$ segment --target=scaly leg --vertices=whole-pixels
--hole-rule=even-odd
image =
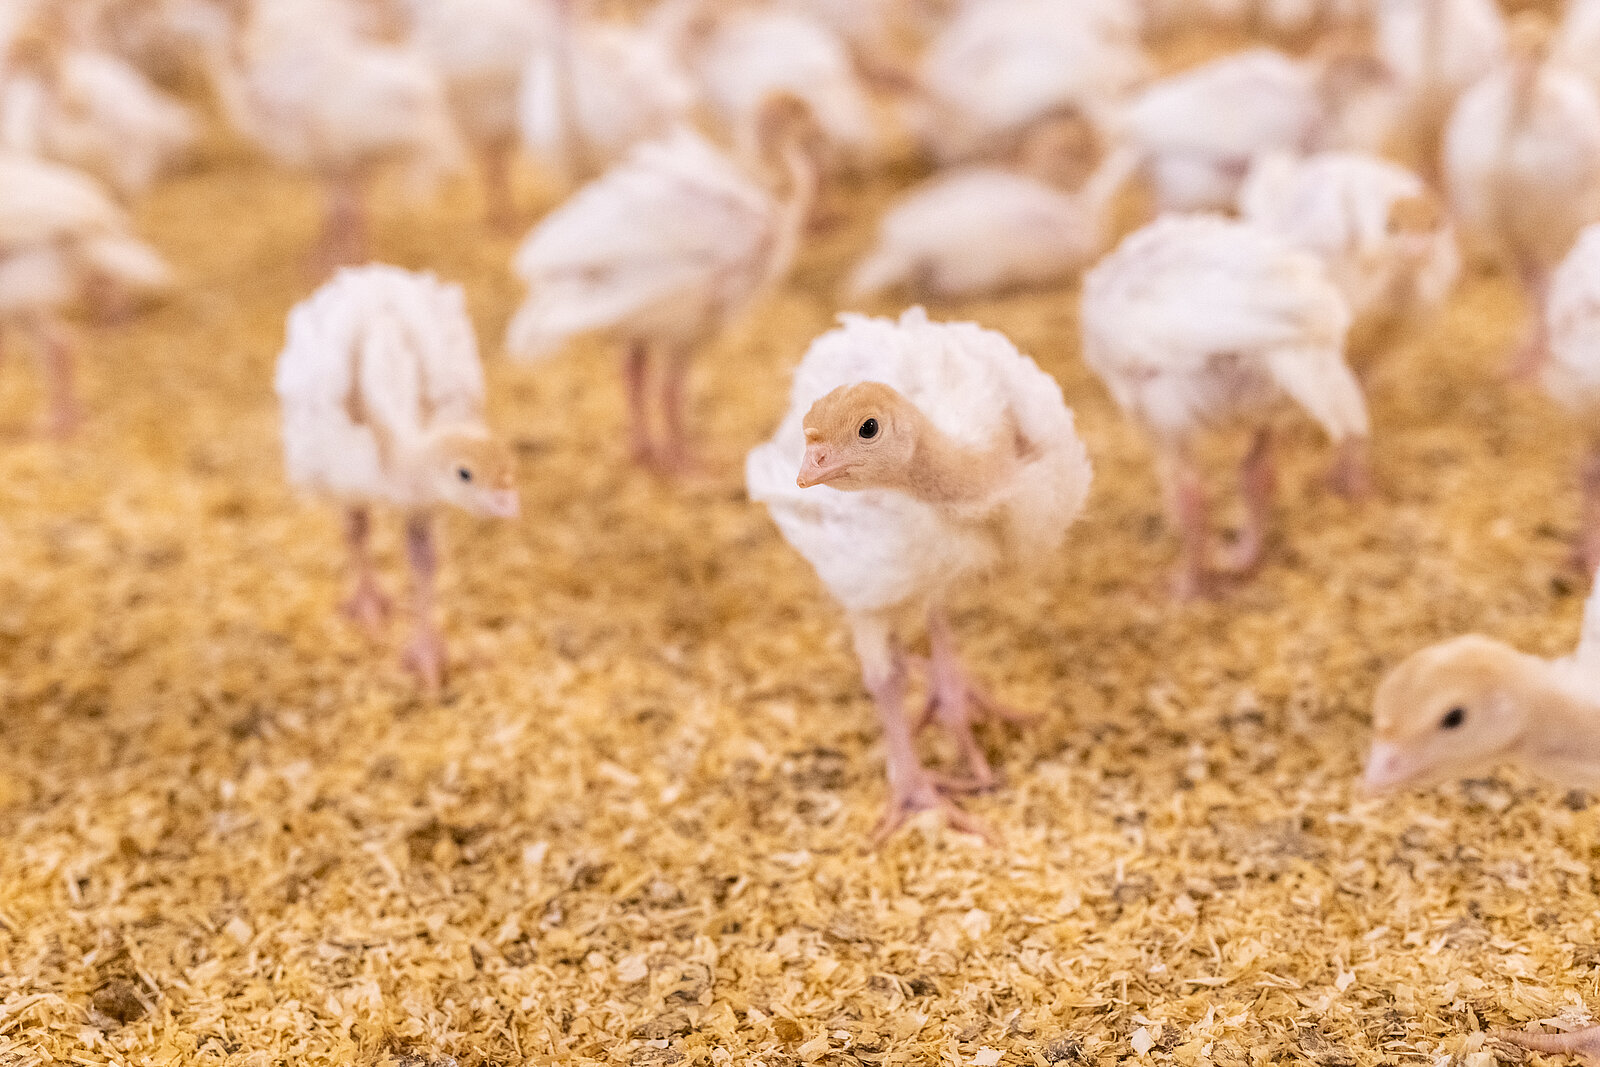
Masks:
[[[1582,492],[1581,525],[1574,554],[1576,563],[1588,574],[1592,575],[1600,565],[1600,441],[1592,445],[1580,471],[1580,480]]]
[[[1329,484],[1335,493],[1348,499],[1358,500],[1366,496],[1370,489],[1370,464],[1367,439],[1360,437],[1349,437],[1338,443],[1336,458],[1328,477]]]
[[[1528,320],[1507,372],[1513,381],[1530,381],[1537,377],[1546,360],[1548,352],[1548,335],[1545,318],[1548,288],[1548,273],[1529,257],[1519,256],[1515,265],[1515,272],[1526,299]]]
[[[511,160],[513,152],[513,141],[508,138],[495,138],[484,144],[481,150],[481,164],[485,187],[486,219],[490,227],[502,233],[512,233],[516,226],[516,212],[511,180]]]
[[[1270,427],[1262,427],[1256,431],[1250,448],[1241,464],[1240,483],[1246,514],[1245,525],[1236,544],[1223,556],[1221,567],[1230,573],[1243,575],[1253,572],[1260,562],[1266,540],[1276,479],[1272,448],[1272,431]]]
[[[649,424],[648,407],[649,347],[646,342],[636,339],[628,342],[623,359],[624,388],[627,406],[629,453],[634,462],[643,465],[651,465],[654,455]]]
[[[920,761],[915,750],[911,727],[905,715],[906,681],[907,670],[904,656],[885,625],[877,620],[855,620],[855,645],[862,665],[864,681],[877,707],[884,737],[890,798],[884,815],[873,835],[874,845],[880,844],[896,831],[914,812],[937,810],[952,828],[993,841],[992,836],[981,822],[952,803]]]
[[[316,261],[318,274],[327,275],[344,266],[358,265],[367,259],[367,226],[363,192],[364,183],[358,174],[343,174],[331,179],[327,184],[324,226]]]
[[[1163,449],[1162,464],[1169,514],[1177,527],[1180,537],[1180,559],[1173,580],[1173,594],[1179,600],[1193,599],[1207,592],[1210,578],[1208,569],[1209,511],[1201,478],[1185,445],[1177,444]]]
[[[406,527],[406,548],[413,580],[413,636],[404,654],[404,664],[416,674],[429,695],[436,695],[442,685],[446,662],[444,643],[435,619],[436,602],[437,552],[431,517],[424,513],[417,513],[408,517]]]
[[[936,608],[929,612],[928,629],[930,646],[929,677],[931,693],[920,727],[936,721],[958,747],[967,777],[947,785],[975,791],[993,788],[995,776],[973,731],[973,721],[996,721],[1017,725],[1031,724],[1038,716],[1008,706],[996,700],[973,680],[961,661],[952,628],[943,610]]]
[[[1584,1029],[1560,1034],[1550,1034],[1511,1030],[1496,1030],[1491,1032],[1491,1036],[1501,1041],[1532,1051],[1548,1055],[1575,1055],[1591,1067],[1600,1067],[1600,1027],[1589,1027]]]
[[[346,539],[355,580],[352,592],[341,607],[342,614],[359,624],[370,633],[375,633],[390,614],[392,605],[378,583],[370,550],[371,523],[369,510],[364,506],[356,506],[348,509],[346,517]]]
[[[668,352],[660,386],[660,404],[662,419],[662,440],[655,456],[656,466],[665,473],[682,474],[687,472],[695,465],[685,426],[686,393],[692,354],[692,349],[679,346]]]
[[[74,363],[71,346],[60,325],[47,315],[40,313],[33,318],[32,329],[48,395],[46,430],[50,436],[61,439],[71,436],[83,419],[74,384]]]

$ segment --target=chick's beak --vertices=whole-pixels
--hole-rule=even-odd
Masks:
[[[484,509],[488,515],[498,518],[511,519],[517,518],[520,514],[520,498],[517,489],[502,489],[489,492],[485,499]]]
[[[807,447],[797,479],[797,485],[802,489],[825,483],[836,477],[844,471],[846,464],[832,459],[826,446],[821,443],[810,443]]]
[[[1370,749],[1361,785],[1364,792],[1369,795],[1375,795],[1391,791],[1406,782],[1410,776],[1402,750],[1399,746],[1389,742],[1375,741]]]

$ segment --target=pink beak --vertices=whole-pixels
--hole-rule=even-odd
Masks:
[[[806,488],[825,483],[841,474],[845,469],[845,463],[830,462],[826,447],[815,443],[807,446],[805,454],[796,482],[800,488]]]
[[[484,509],[487,514],[495,518],[514,519],[520,515],[520,499],[517,489],[492,491],[487,497]]]

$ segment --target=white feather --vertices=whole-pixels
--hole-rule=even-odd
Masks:
[[[274,386],[282,404],[286,467],[290,481],[301,488],[345,498],[414,506],[427,505],[426,480],[407,463],[421,452],[431,435],[443,430],[483,434],[484,379],[462,289],[431,276],[384,265],[345,269],[290,312],[285,346],[279,358]]]
[[[1058,385],[1000,334],[969,323],[932,323],[918,307],[893,320],[843,314],[840,326],[815,340],[795,373],[788,412],[772,440],[750,452],[745,468],[750,498],[765,504],[788,541],[811,563],[828,589],[851,614],[891,611],[932,602],[958,583],[1003,563],[1041,567],[1084,505],[1093,472]],[[848,492],[824,486],[801,490],[795,485],[805,448],[802,420],[816,400],[840,385],[877,381],[897,389],[943,432],[964,443],[984,447],[1013,423],[1038,453],[998,495],[996,510],[1007,535],[997,536],[994,522],[958,521],[903,493],[887,490]]]
[[[1121,407],[1159,436],[1177,438],[1233,416],[1258,414],[1291,397],[1307,410],[1335,441],[1367,434],[1367,416],[1360,390],[1342,356],[1350,311],[1320,261],[1260,227],[1212,216],[1165,216],[1131,235],[1085,277],[1082,301],[1083,352],[1087,364],[1101,377]]]

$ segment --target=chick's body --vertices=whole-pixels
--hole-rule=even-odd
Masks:
[[[911,809],[939,805],[926,771],[893,742],[892,731],[904,729],[901,637],[926,616],[938,675],[950,689],[945,701],[956,713],[945,725],[954,732],[977,776],[988,775],[964,717],[967,700],[988,704],[959,669],[943,611],[951,591],[1002,565],[1029,568],[1045,566],[1082,507],[1092,478],[1089,461],[1057,384],[1001,335],[969,323],[933,323],[916,307],[896,321],[844,315],[840,327],[815,340],[795,374],[788,413],[771,441],[750,452],[745,475],[751,498],[765,504],[787,540],[813,567],[849,618],[867,686],[877,699],[891,742],[891,780],[895,794],[885,828],[891,828]],[[795,475],[808,455],[807,413],[835,390],[863,383],[890,388],[951,448],[1005,454],[1005,473],[963,500],[926,499],[902,488],[837,489],[829,485],[798,488]]]

